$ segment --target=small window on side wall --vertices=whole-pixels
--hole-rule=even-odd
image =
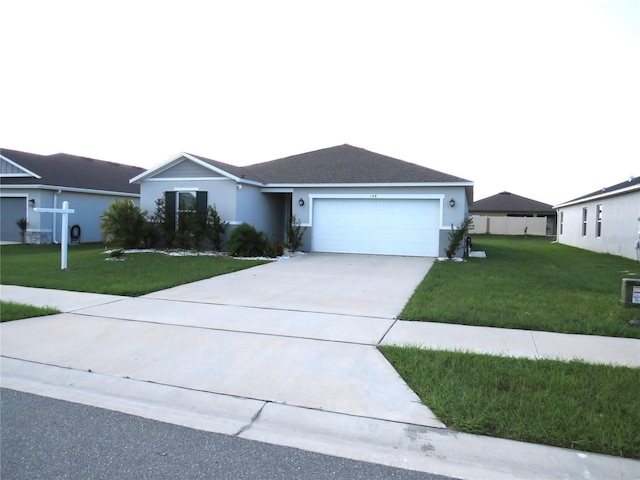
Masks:
[[[587,232],[587,209],[586,207],[582,209],[582,236],[586,236]]]
[[[601,237],[602,231],[602,222],[603,208],[602,204],[600,204],[596,206],[596,237]]]

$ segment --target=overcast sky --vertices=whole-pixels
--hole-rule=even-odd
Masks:
[[[0,0],[0,147],[45,154],[62,152],[150,168],[183,151],[237,165],[246,165],[346,143],[473,180],[477,200],[505,190],[553,205],[640,175],[640,0],[374,1],[231,1],[153,0],[67,1]]]

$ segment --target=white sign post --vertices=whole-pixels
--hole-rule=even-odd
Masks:
[[[34,208],[34,211],[40,213],[62,213],[61,244],[61,270],[67,269],[68,234],[68,214],[75,213],[75,209],[69,209],[69,202],[64,201],[61,208]]]

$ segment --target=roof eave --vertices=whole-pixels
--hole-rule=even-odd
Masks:
[[[9,189],[14,190],[49,190],[80,193],[87,193],[105,195],[125,196],[132,197],[140,197],[139,193],[119,191],[84,188],[52,185],[40,184],[1,184],[1,190]]]
[[[0,158],[1,158],[9,163],[18,169],[24,172],[25,175],[22,176],[32,177],[38,179],[42,178],[41,177],[41,176],[10,159],[4,155],[0,154]],[[12,177],[16,177],[19,175],[7,175]]]
[[[631,192],[635,190],[640,190],[640,184],[636,184],[629,187],[593,195],[576,199],[553,206],[554,210],[564,207],[575,205],[603,198],[620,195]]]

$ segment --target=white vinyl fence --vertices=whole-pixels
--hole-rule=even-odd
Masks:
[[[470,230],[470,234],[485,234],[508,235],[523,235],[546,236],[547,232],[547,217],[516,217],[494,216],[485,216],[473,215],[473,224]]]

